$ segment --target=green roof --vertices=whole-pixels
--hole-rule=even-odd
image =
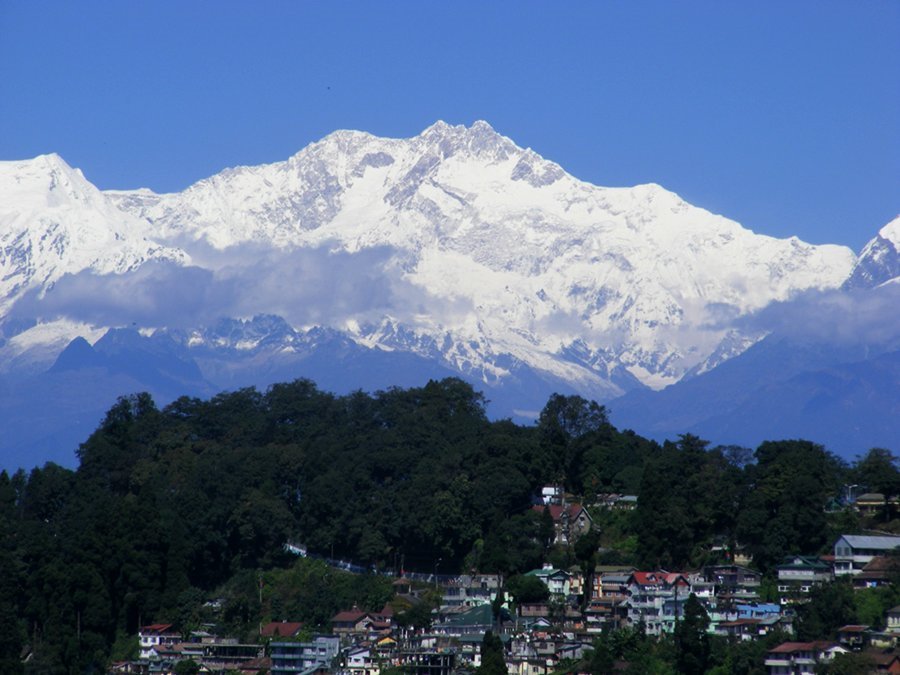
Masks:
[[[491,625],[493,622],[493,613],[490,605],[484,605],[478,606],[459,614],[449,617],[443,624],[449,626],[464,626]]]

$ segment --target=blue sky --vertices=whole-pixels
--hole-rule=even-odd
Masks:
[[[335,129],[352,128],[390,136],[413,136],[438,119],[465,124],[483,118],[520,145],[529,146],[583,180],[612,187],[656,181],[691,202],[735,219],[757,232],[860,247],[900,211],[900,6],[895,0],[758,2],[380,2],[165,2],[71,2],[0,0],[0,159],[17,159],[56,151],[101,188],[150,187],[158,191],[179,190],[226,167],[282,160]]]

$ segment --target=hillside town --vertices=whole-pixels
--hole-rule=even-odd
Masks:
[[[796,625],[798,611],[819,590],[834,584],[849,584],[856,593],[900,584],[900,536],[887,534],[842,534],[825,555],[787,555],[776,567],[774,585],[767,582],[741,549],[721,551],[724,562],[695,569],[638,569],[631,565],[595,564],[591,570],[576,564],[560,569],[549,562],[514,579],[475,572],[453,576],[396,570],[392,582],[394,598],[375,612],[351,606],[330,617],[330,632],[318,632],[287,615],[260,624],[252,641],[216,633],[213,623],[190,630],[162,621],[140,627],[138,658],[112,664],[109,674],[178,675],[189,673],[300,675],[335,673],[342,675],[448,675],[459,672],[497,672],[487,667],[488,649],[499,651],[507,675],[548,675],[552,673],[599,672],[589,665],[599,637],[625,632],[653,640],[670,638],[699,615],[702,632],[734,643],[768,643],[755,672],[779,675],[836,672],[900,673],[900,605],[890,608],[869,625],[839,625],[830,639],[799,640]],[[636,495],[604,494],[590,508],[574,500],[558,486],[545,486],[532,510],[552,519],[554,545],[566,548],[597,528],[591,513],[627,512],[636,508]],[[844,507],[864,515],[900,507],[896,497],[867,493],[853,496]],[[860,670],[826,671],[829,665],[852,657]],[[612,659],[603,672],[631,672],[628,662]],[[285,548],[297,556],[308,555],[303,545],[289,544]],[[422,610],[416,620],[410,620],[410,607]],[[347,563],[328,560],[329,565],[349,567]],[[357,573],[374,573],[361,567]]]

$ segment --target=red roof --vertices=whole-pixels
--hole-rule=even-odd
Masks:
[[[859,632],[859,633],[867,631],[869,628],[868,626],[860,625],[847,625],[838,629],[838,632],[844,633]]]
[[[348,622],[355,623],[367,616],[369,616],[369,613],[358,610],[348,610],[340,612],[331,619],[332,622],[337,623],[343,623]]]
[[[662,584],[673,585],[677,583],[684,585],[688,584],[682,574],[678,573],[660,572],[634,572],[631,576],[637,584],[641,586]]]
[[[273,637],[277,636],[284,637],[293,637],[297,635],[303,627],[303,622],[292,622],[282,621],[280,622],[271,622],[262,627],[259,634],[264,637]]]
[[[141,628],[140,632],[144,634],[160,634],[170,632],[176,632],[174,631],[170,631],[172,624],[151,624],[153,625],[148,625]]]
[[[814,642],[785,642],[770,650],[769,653],[791,653],[799,651],[808,651],[825,650],[837,646],[835,643],[826,641],[816,641]]]
[[[576,518],[583,509],[582,505],[577,503],[573,503],[565,506],[555,504],[545,505],[538,505],[532,506],[532,510],[541,513],[547,508],[554,522],[560,521],[566,512],[571,520]]]
[[[721,622],[718,626],[725,627],[734,627],[744,625],[755,625],[761,623],[761,619],[749,618],[739,619],[732,621]]]

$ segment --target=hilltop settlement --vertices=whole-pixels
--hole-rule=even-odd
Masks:
[[[0,670],[5,673],[59,673],[340,675],[548,675],[552,673],[900,673],[900,467],[891,450],[875,448],[850,464],[808,440],[769,441],[757,448],[715,447],[689,434],[661,445],[610,425],[604,407],[577,397],[553,395],[533,427],[486,419],[484,399],[460,380],[448,379],[415,389],[333,396],[304,381],[219,395],[208,401],[184,398],[160,410],[147,394],[122,398],[79,450],[80,466],[75,472],[50,464],[29,473],[0,474]]]

